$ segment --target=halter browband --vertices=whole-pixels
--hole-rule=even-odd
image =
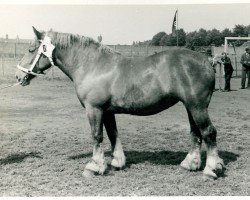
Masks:
[[[18,64],[17,67],[19,69],[24,72],[28,74],[31,74],[35,76],[44,75],[46,74],[40,74],[33,72],[33,70],[41,55],[42,54],[46,56],[49,60],[52,66],[54,66],[54,63],[52,58],[52,54],[55,47],[51,42],[51,38],[47,36],[47,33],[42,41],[41,39],[40,41],[41,43],[38,49],[37,55],[36,56],[29,69],[23,67]]]

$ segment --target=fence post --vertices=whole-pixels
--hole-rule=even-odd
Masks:
[[[1,55],[1,63],[2,73],[4,77],[4,68],[3,61],[3,57]]]
[[[14,58],[16,58],[16,41],[14,44]]]
[[[132,49],[132,44],[130,47],[131,58],[133,56]]]
[[[238,65],[236,57],[235,59],[236,59],[235,63],[236,71],[236,78],[238,75],[237,71],[238,69],[237,65],[238,67]]]
[[[220,63],[219,66],[219,91],[222,91],[222,67]]]

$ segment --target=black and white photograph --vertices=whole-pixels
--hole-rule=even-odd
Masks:
[[[142,197],[239,196],[248,197],[250,193],[250,71],[250,1],[202,0],[173,1],[169,0],[116,0],[64,0],[12,1],[0,0],[0,197]]]

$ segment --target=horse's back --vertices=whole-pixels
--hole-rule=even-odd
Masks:
[[[158,53],[151,56],[138,58],[122,58],[118,64],[119,81],[125,83],[132,85],[136,85],[142,82],[147,85],[153,81],[158,82],[162,89],[166,93],[173,93],[178,89],[176,86],[181,86],[185,89],[189,89],[197,87],[206,90],[213,88],[214,78],[215,78],[213,69],[209,63],[208,59],[203,55],[197,52],[182,48],[172,48],[168,50]]]
[[[136,58],[123,58],[118,62],[117,69],[117,75],[111,86],[111,93],[112,99],[111,101],[114,107],[121,110],[130,112],[135,110],[147,113],[147,109],[150,113],[156,111],[160,111],[169,107],[180,101],[186,102],[187,101],[199,101],[204,95],[204,101],[211,92],[211,90],[214,80],[214,76],[213,72],[210,68],[207,60],[203,55],[186,49],[179,49],[175,48],[148,57]]]

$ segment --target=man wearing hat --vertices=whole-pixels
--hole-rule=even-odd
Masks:
[[[224,66],[225,78],[225,84],[224,91],[228,92],[231,91],[230,82],[234,69],[233,69],[230,58],[228,57],[226,52],[224,52],[220,55],[222,56],[221,61],[221,62]]]
[[[245,51],[246,52],[242,55],[240,63],[242,64],[242,70],[241,85],[241,89],[245,89],[246,76],[248,76],[248,81],[247,88],[250,89],[250,49],[248,48],[246,48]]]

